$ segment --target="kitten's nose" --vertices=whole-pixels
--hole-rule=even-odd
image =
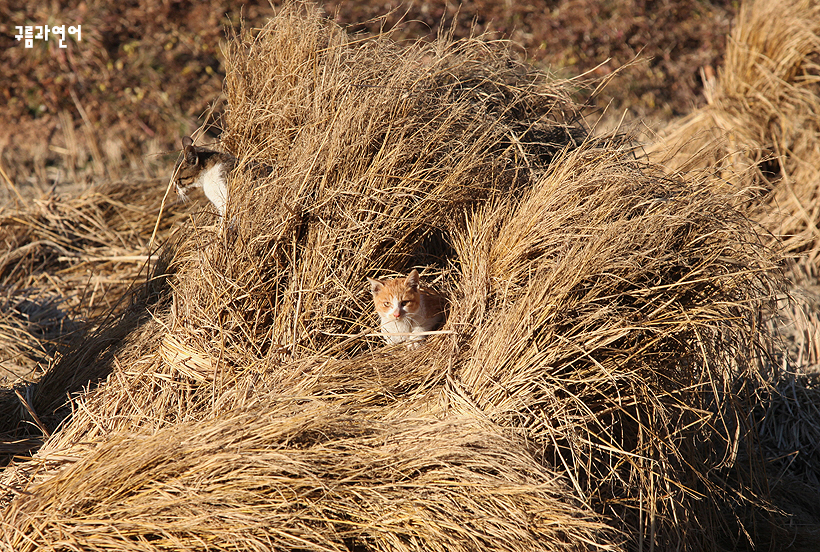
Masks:
[[[399,318],[401,314],[400,311],[396,310],[393,315],[394,315],[395,318]]]

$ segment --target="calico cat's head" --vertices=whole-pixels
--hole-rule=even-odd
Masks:
[[[223,153],[194,145],[191,137],[186,136],[182,138],[183,151],[182,156],[177,160],[174,169],[176,191],[183,200],[191,190],[201,185],[200,177],[206,171],[210,169],[217,163],[223,163],[228,171],[232,168],[235,160],[230,154]]]
[[[194,187],[204,167],[204,163],[201,162],[197,146],[193,145],[192,137],[186,136],[182,138],[183,151],[182,155],[177,161],[174,168],[174,182],[177,193],[182,199],[186,198],[189,191]]]
[[[396,278],[388,280],[383,280],[368,278],[376,310],[383,323],[400,320],[408,317],[412,318],[418,311],[420,307],[419,276],[418,271],[414,269],[406,278]]]

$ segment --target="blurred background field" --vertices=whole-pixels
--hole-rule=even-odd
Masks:
[[[0,130],[0,427],[2,546],[9,550],[309,549],[314,550],[645,550],[816,549],[820,540],[820,428],[818,423],[820,160],[820,7],[814,2],[637,1],[325,3],[284,7],[261,2],[88,2],[0,5],[4,128]],[[406,272],[413,266],[451,299],[448,322],[418,356],[384,347],[375,336],[364,276]],[[234,183],[230,225],[215,220],[204,197],[183,205],[166,192],[182,136],[194,133],[198,141],[275,168],[263,177],[241,164]],[[53,39],[26,49],[14,39],[15,25],[82,24],[82,39],[60,50]]]
[[[244,20],[249,27],[261,27],[273,11],[268,2],[218,2],[154,1],[115,3],[90,0],[80,2],[4,3],[0,10],[4,25],[0,53],[4,68],[2,119],[15,122],[4,130],[0,144],[3,166],[12,182],[48,188],[55,182],[81,182],[102,176],[114,178],[135,174],[151,177],[165,173],[182,135],[217,121],[224,106],[223,96],[225,28]],[[626,110],[628,120],[667,121],[704,104],[702,71],[711,76],[722,59],[736,3],[705,1],[593,1],[511,2],[423,2],[414,4],[351,2],[322,3],[325,14],[352,33],[372,33],[398,25],[395,40],[433,39],[443,28],[458,38],[489,31],[491,37],[512,39],[517,54],[535,65],[570,77],[587,72],[601,77],[638,58],[638,62],[613,81],[593,103],[598,113],[607,108],[616,119]],[[33,49],[26,49],[14,39],[16,25],[82,24],[82,40],[61,51],[55,41],[34,41]]]

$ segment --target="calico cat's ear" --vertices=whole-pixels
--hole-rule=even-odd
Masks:
[[[419,273],[415,268],[407,277],[405,281],[406,285],[411,288],[417,288],[419,284]]]
[[[367,279],[370,284],[371,293],[375,296],[378,292],[382,290],[384,286],[383,282],[377,279],[370,278],[368,277]]]
[[[185,136],[182,140],[183,147],[184,151],[184,155],[186,162],[190,165],[197,165],[199,161],[199,157],[197,155],[196,149],[193,145],[193,141],[190,136]]]

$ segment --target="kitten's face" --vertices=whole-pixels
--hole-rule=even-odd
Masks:
[[[175,163],[174,174],[176,175],[174,183],[177,193],[181,199],[186,199],[187,195],[193,188],[197,187],[197,182],[201,174],[213,165],[213,162],[218,160],[219,156],[224,154],[211,150],[193,145],[193,140],[187,136],[182,139],[183,149],[183,156]]]
[[[418,311],[420,307],[420,294],[418,288],[418,274],[415,270],[406,278],[398,278],[387,280],[380,280],[368,278],[371,286],[371,292],[373,296],[376,310],[380,317],[383,324],[393,321],[401,321],[407,318],[412,318]]]
[[[198,176],[201,172],[203,167],[200,161],[197,149],[190,137],[187,136],[182,139],[183,149],[183,155],[177,161],[174,168],[174,172],[175,178],[174,182],[177,193],[182,199],[186,198],[187,194],[196,182]]]

